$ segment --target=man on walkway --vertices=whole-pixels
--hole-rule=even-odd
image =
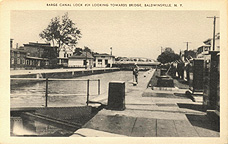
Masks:
[[[138,72],[139,70],[137,64],[135,64],[135,67],[133,69],[133,75],[137,84],[138,84]],[[134,82],[134,81],[133,80],[133,82]]]
[[[190,80],[190,69],[191,65],[189,61],[185,67],[186,73],[186,77],[188,84]]]
[[[178,78],[183,79],[184,79],[184,69],[185,65],[183,61],[181,59],[180,61],[177,65]]]

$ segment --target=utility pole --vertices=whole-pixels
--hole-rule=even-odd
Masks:
[[[112,47],[110,47],[111,53],[110,53],[112,57]]]
[[[113,57],[111,57],[110,58],[110,67],[112,67],[112,64],[114,60],[113,61]],[[111,53],[110,52],[111,56],[112,56],[112,47],[110,47]]]
[[[85,67],[86,70],[87,68],[87,49],[85,49],[89,47],[84,47],[84,49],[86,53],[86,54]]]
[[[86,63],[85,68],[86,70],[87,68],[87,50],[86,52],[86,58],[85,65]]]
[[[187,52],[188,50],[188,44],[192,42],[183,42],[187,44]]]
[[[215,16],[213,17],[206,17],[209,18],[213,18],[214,20],[213,25],[214,23],[213,32],[213,52],[215,49],[215,32],[216,22],[216,18],[220,18]]]

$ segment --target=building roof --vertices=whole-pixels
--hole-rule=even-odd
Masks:
[[[198,49],[202,47],[210,47],[212,45],[201,45],[203,46],[199,46]]]
[[[36,57],[27,56],[25,57],[29,59],[42,60],[50,60],[48,58],[44,58]]]
[[[115,57],[115,56],[107,54],[108,53],[99,53],[101,54],[97,53],[99,54],[94,54],[95,57],[102,56]]]
[[[10,50],[16,52],[20,52],[25,53],[27,52],[23,49],[17,49],[11,48]]]
[[[93,59],[94,57],[90,54],[92,53],[87,52],[86,54],[86,52],[82,52],[82,54],[78,55],[74,55],[68,58],[71,59]]]
[[[210,38],[206,40],[203,42],[203,43],[207,45],[211,45],[211,40],[213,39]]]
[[[40,47],[45,48],[57,48],[57,46],[54,46],[54,47],[50,45],[52,44],[48,43],[40,43],[36,42],[38,43],[30,42],[28,43],[30,44],[22,44],[25,46]]]

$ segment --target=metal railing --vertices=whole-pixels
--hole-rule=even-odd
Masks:
[[[87,88],[86,95],[87,97],[86,104],[88,107],[89,101],[90,92],[89,94],[90,85],[90,81],[97,81],[98,87],[98,95],[100,95],[100,79],[63,79],[47,78],[9,78],[12,80],[24,80],[39,81],[46,81],[45,97],[45,107],[48,107],[48,81],[85,81],[87,82],[87,86],[86,90]]]

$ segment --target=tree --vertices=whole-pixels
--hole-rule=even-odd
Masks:
[[[164,51],[163,53],[158,56],[157,61],[158,61],[164,64],[165,63],[167,63],[175,61],[180,59],[180,56],[179,55],[174,53],[174,52],[170,47],[169,49]]]
[[[83,51],[82,48],[79,48],[77,47],[74,52],[75,55],[81,55]]]
[[[84,49],[80,48],[79,47],[75,48],[74,53],[76,55],[81,55],[83,51],[84,52],[87,52],[93,54],[95,53],[93,52],[92,51],[89,47],[85,46],[84,45]]]
[[[196,52],[192,51],[194,50],[188,50],[190,51],[185,50],[184,53],[184,57],[185,59],[189,59],[196,58]]]
[[[91,53],[91,49],[86,46],[84,46],[84,50],[83,51]]]
[[[46,40],[47,41],[52,41],[54,47],[55,46],[55,42],[58,46],[58,53],[62,48],[66,48],[61,46],[65,45],[72,46],[76,45],[78,41],[81,37],[81,31],[76,27],[74,22],[68,17],[68,13],[65,13],[62,17],[62,19],[61,20],[59,16],[51,19],[51,21],[47,27],[47,28],[42,31],[39,35],[41,38]]]

